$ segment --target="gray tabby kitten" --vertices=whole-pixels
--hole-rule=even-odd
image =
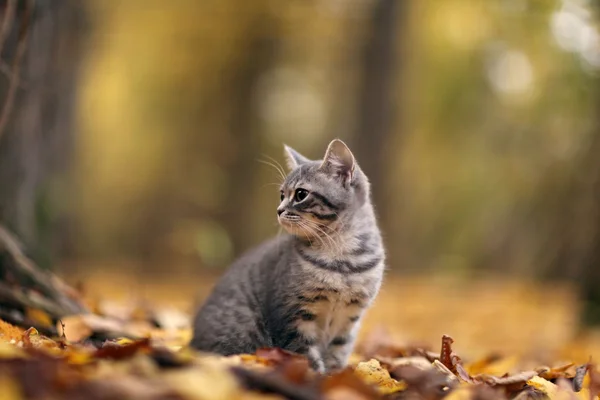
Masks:
[[[191,346],[199,350],[227,355],[253,352],[262,347],[277,347],[306,355],[314,369],[320,372],[330,371],[344,367],[352,350],[361,318],[379,291],[384,271],[384,251],[371,200],[368,180],[355,161],[353,154],[341,140],[332,140],[323,160],[311,161],[285,145],[288,164],[291,171],[281,186],[281,202],[277,210],[279,224],[290,234],[280,236],[247,253],[237,260],[223,276],[195,317],[194,332]]]

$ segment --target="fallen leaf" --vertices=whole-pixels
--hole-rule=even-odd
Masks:
[[[23,329],[17,327],[0,319],[0,341],[9,342],[14,339],[17,340],[21,340]]]
[[[379,399],[381,392],[377,390],[372,386],[367,383],[355,372],[350,369],[346,369],[325,378],[321,386],[321,391],[324,395],[326,399],[334,400],[349,399],[366,400]]]
[[[44,311],[40,309],[32,308],[28,307],[25,311],[25,315],[32,321],[37,324],[44,327],[49,327],[53,326],[53,322],[50,316]]]
[[[551,398],[557,393],[558,387],[553,383],[539,376],[535,376],[528,380],[526,384],[535,388],[540,392],[543,393]]]
[[[456,369],[453,364],[452,357],[452,345],[454,341],[451,337],[447,335],[443,335],[442,339],[442,343],[440,355],[440,362],[449,369],[452,373],[456,374]]]
[[[291,359],[305,359],[305,357],[295,353],[278,348],[262,348],[257,350],[255,354],[258,361],[263,363],[266,365],[280,365],[285,362]]]
[[[129,358],[141,351],[149,352],[150,348],[150,340],[146,338],[136,341],[127,343],[122,345],[115,342],[106,341],[104,345],[93,354],[93,357],[97,359],[110,359],[117,360]]]
[[[458,387],[458,379],[442,364],[437,360],[435,361],[442,367],[432,366],[432,368],[424,370],[411,365],[407,365],[396,367],[392,372],[393,377],[407,384],[405,392],[408,398],[412,395],[416,395],[420,398],[431,399],[440,399],[446,396]],[[446,372],[441,372],[444,368]]]
[[[590,367],[590,365],[589,364],[585,364],[576,368],[576,372],[572,382],[573,389],[576,393],[577,392],[581,391],[583,384],[584,379]]]
[[[367,362],[360,362],[355,369],[356,375],[362,379],[366,383],[375,386],[381,394],[390,394],[406,389],[406,383],[399,382],[391,377],[389,372],[381,366],[381,364],[376,359],[372,359]]]

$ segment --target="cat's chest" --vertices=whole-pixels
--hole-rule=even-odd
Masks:
[[[345,304],[360,302],[368,305],[378,292],[382,277],[382,268],[375,268],[362,274],[344,274],[320,269],[310,265],[304,265],[304,272],[301,276],[301,280],[302,291],[321,293],[327,297],[336,309]]]
[[[328,346],[332,342],[346,340],[377,292],[380,279],[374,270],[372,274],[354,275],[346,275],[333,273],[325,271],[313,271],[306,275],[303,282],[303,289],[300,299],[300,305],[302,318],[298,321],[298,328],[304,335],[320,347]]]
[[[349,297],[336,292],[326,292],[314,293],[303,296],[303,302],[301,306],[302,312],[302,317],[298,322],[298,328],[302,333],[306,337],[313,341],[315,345],[326,346],[333,341],[337,339],[344,338],[360,318],[364,310],[365,305],[357,300],[353,300]]]

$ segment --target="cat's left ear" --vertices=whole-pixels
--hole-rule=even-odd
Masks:
[[[345,186],[349,182],[351,182],[354,174],[356,165],[354,156],[346,144],[339,139],[335,139],[329,144],[323,162],[320,167],[320,169],[333,173],[341,177]]]
[[[292,170],[296,168],[300,165],[309,162],[310,160],[302,155],[292,148],[286,145],[284,145],[286,160],[288,168]]]

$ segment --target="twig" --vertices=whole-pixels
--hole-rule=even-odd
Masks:
[[[79,313],[87,311],[84,305],[71,295],[74,290],[67,286],[64,282],[54,275],[46,271],[41,270],[28,258],[23,253],[17,240],[0,224],[0,253],[3,249],[12,259],[15,272],[19,272],[35,282],[44,296],[54,303],[52,310],[48,310],[54,317],[58,318],[66,314],[75,313]]]
[[[41,334],[49,336],[57,336],[57,331],[55,327],[42,325],[31,319],[23,315],[18,315],[13,312],[5,311],[7,310],[0,309],[0,319],[11,324],[25,328],[33,327],[37,329]]]
[[[1,282],[0,283],[0,302],[18,308],[25,308],[40,309],[52,315],[59,315],[63,313],[63,310],[55,305],[49,302],[44,298],[40,296],[34,297],[13,289]]]
[[[33,0],[28,0],[21,22],[17,47],[15,56],[13,60],[12,69],[12,76],[10,77],[9,86],[4,103],[0,116],[0,141],[1,139],[7,124],[13,108],[16,95],[20,80],[20,76],[21,64],[27,48],[27,44],[29,36],[30,24],[33,12]]]
[[[12,27],[13,22],[17,4],[17,0],[7,0],[6,5],[4,11],[4,17],[2,21],[2,24],[0,28],[0,56],[1,56],[5,41],[9,34]]]

